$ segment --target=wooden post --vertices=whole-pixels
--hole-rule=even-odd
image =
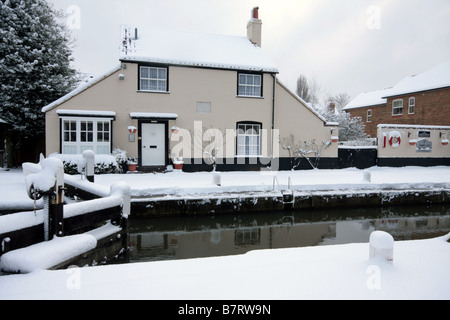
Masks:
[[[54,236],[60,237],[64,237],[64,216],[63,212],[64,200],[64,171],[62,162],[61,163],[53,166],[53,172],[55,175],[55,182],[54,186],[49,191],[44,194],[45,212],[44,220],[45,232],[45,240],[52,240]]]
[[[87,150],[83,152],[83,157],[85,161],[85,172],[87,180],[93,183],[94,181],[95,161],[95,153],[91,150]]]

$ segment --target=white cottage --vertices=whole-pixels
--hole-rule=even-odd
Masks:
[[[183,158],[185,171],[209,170],[212,160],[216,162],[218,170],[257,170],[261,168],[290,169],[291,163],[288,151],[279,143],[283,138],[293,136],[296,141],[315,141],[328,147],[321,153],[320,167],[336,167],[338,147],[331,137],[338,136],[336,124],[328,123],[277,79],[278,69],[261,48],[262,23],[255,7],[247,27],[247,37],[209,34],[155,27],[124,26],[122,34],[122,48],[119,65],[42,109],[46,114],[46,153],[78,154],[90,149],[99,154],[109,154],[116,147],[126,150],[128,155],[138,159],[139,170],[164,170],[177,159]],[[309,168],[305,160],[300,167]],[[310,157],[317,156],[311,152]]]

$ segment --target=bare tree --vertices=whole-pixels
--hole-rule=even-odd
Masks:
[[[332,141],[322,141],[322,144],[317,144],[315,138],[310,141],[303,141],[303,143],[295,143],[295,139],[292,134],[287,138],[283,138],[281,142],[282,148],[288,151],[291,162],[291,170],[295,170],[299,166],[302,159],[306,159],[313,169],[317,169],[323,152],[331,145]]]
[[[333,101],[338,111],[341,112],[346,105],[351,101],[351,98],[349,94],[345,93],[339,93],[333,97]]]
[[[297,86],[296,91],[297,95],[305,101],[308,102],[310,102],[310,92],[309,94],[310,89],[309,87],[308,80],[305,75],[300,75],[297,80]]]

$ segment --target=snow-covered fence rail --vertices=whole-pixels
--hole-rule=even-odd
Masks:
[[[118,227],[125,231],[127,230],[127,223],[130,212],[130,191],[129,186],[122,184],[116,184],[111,187],[111,192],[108,197],[76,203],[64,205],[64,219],[63,223],[64,227],[64,236],[67,236],[89,231],[108,221],[113,225]],[[0,216],[0,256],[7,252],[45,241],[44,224],[44,210],[39,210],[35,212],[22,212],[4,216]]]
[[[102,191],[98,199],[68,204],[58,203],[54,199],[62,198],[62,194],[65,190],[63,178],[57,178],[59,171],[54,169],[60,167],[60,163],[56,164],[56,160],[41,159],[41,164],[26,164],[23,171],[26,176],[27,186],[30,190],[29,195],[34,197],[38,194],[43,194],[48,197],[45,209],[0,216],[0,266],[3,266],[3,262],[10,259],[1,259],[5,254],[12,253],[24,248],[28,249],[38,244],[45,243],[53,238],[64,239],[82,234],[88,234],[96,244],[95,249],[109,247],[112,238],[119,240],[122,249],[127,247],[127,233],[128,217],[130,213],[130,187],[123,183],[113,184],[108,192]],[[53,201],[62,215],[59,219],[50,223],[51,219]],[[54,228],[48,228],[51,223],[57,226]],[[49,238],[49,229],[52,234]]]

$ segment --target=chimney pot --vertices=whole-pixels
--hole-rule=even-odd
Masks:
[[[250,41],[256,45],[260,47],[261,47],[262,29],[262,22],[259,18],[259,7],[253,7],[252,12],[251,18],[249,21],[247,25],[247,36]]]
[[[255,19],[259,19],[259,7],[254,7],[252,11],[252,18]]]

